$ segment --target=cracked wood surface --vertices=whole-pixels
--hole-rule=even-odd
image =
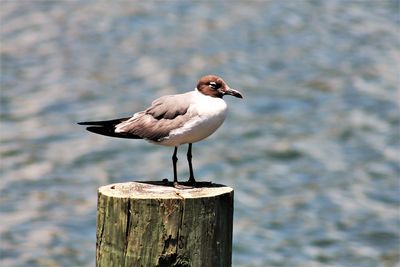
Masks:
[[[99,188],[98,194],[96,258],[96,266],[101,267],[122,267],[173,266],[178,267],[195,266],[219,266],[223,267],[231,266],[232,243],[233,203],[233,189],[227,186],[209,183],[199,183],[197,188],[185,189],[176,189],[167,182],[129,182],[103,186]]]

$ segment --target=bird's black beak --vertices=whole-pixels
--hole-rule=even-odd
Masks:
[[[242,94],[239,91],[229,88],[225,91],[224,90],[224,95],[229,95],[239,98],[243,98]]]

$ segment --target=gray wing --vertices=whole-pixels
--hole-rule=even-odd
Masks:
[[[116,126],[115,132],[124,133],[122,132],[133,134],[152,141],[161,141],[161,139],[168,136],[171,131],[184,125],[190,119],[197,115],[193,110],[189,110],[189,107],[192,102],[192,92],[183,94],[163,96],[153,101],[151,106],[144,111],[136,113],[132,118],[117,125]]]
[[[187,94],[172,95],[164,96],[157,99],[153,101],[151,106],[144,112],[149,115],[150,115],[156,119],[167,119],[172,120],[178,116],[186,114],[190,104],[191,104],[191,94],[185,93]]]

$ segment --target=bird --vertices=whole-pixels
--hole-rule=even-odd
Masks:
[[[205,75],[198,80],[197,85],[194,90],[185,93],[163,96],[154,100],[148,108],[143,111],[137,112],[130,117],[99,121],[90,121],[78,122],[79,125],[84,125],[89,126],[85,129],[93,133],[111,137],[133,139],[143,139],[154,144],[166,146],[175,147],[172,158],[174,179],[173,184],[175,188],[179,188],[186,187],[178,184],[177,167],[177,155],[178,147],[188,143],[187,158],[189,169],[189,175],[188,184],[195,186],[196,182],[194,175],[192,161],[192,144],[206,138],[215,132],[225,120],[227,113],[227,104],[222,98],[227,95],[243,99],[243,95],[237,90],[231,88],[221,77],[214,75]]]

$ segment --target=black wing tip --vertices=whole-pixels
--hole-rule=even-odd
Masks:
[[[86,130],[93,133],[111,137],[121,138],[130,139],[143,139],[143,138],[137,135],[132,134],[128,133],[116,133],[114,130],[114,128],[103,127],[99,126],[90,126],[86,128]]]
[[[114,126],[126,120],[130,119],[130,117],[126,117],[124,118],[114,119],[110,120],[96,121],[91,121],[77,122],[78,125],[90,125],[103,126],[107,126],[109,127]]]
[[[108,135],[113,133],[108,129],[103,127],[95,126],[88,126],[90,127],[86,127],[86,130],[90,132],[103,135]]]
[[[108,121],[85,121],[83,122],[79,122],[76,124],[81,125],[96,125],[100,126],[104,125],[108,123]]]
[[[113,128],[104,127],[100,126],[88,126],[90,127],[86,127],[86,130],[90,132],[98,134],[107,136],[116,137],[117,133],[115,133]]]
[[[93,133],[102,135],[107,136],[120,138],[135,139],[141,139],[143,138],[139,136],[128,132],[124,133],[125,132],[119,133],[115,132],[115,125],[131,118],[129,117],[127,118],[123,118],[105,121],[93,121],[77,122],[78,125],[89,125],[89,127],[86,127],[86,130]]]

